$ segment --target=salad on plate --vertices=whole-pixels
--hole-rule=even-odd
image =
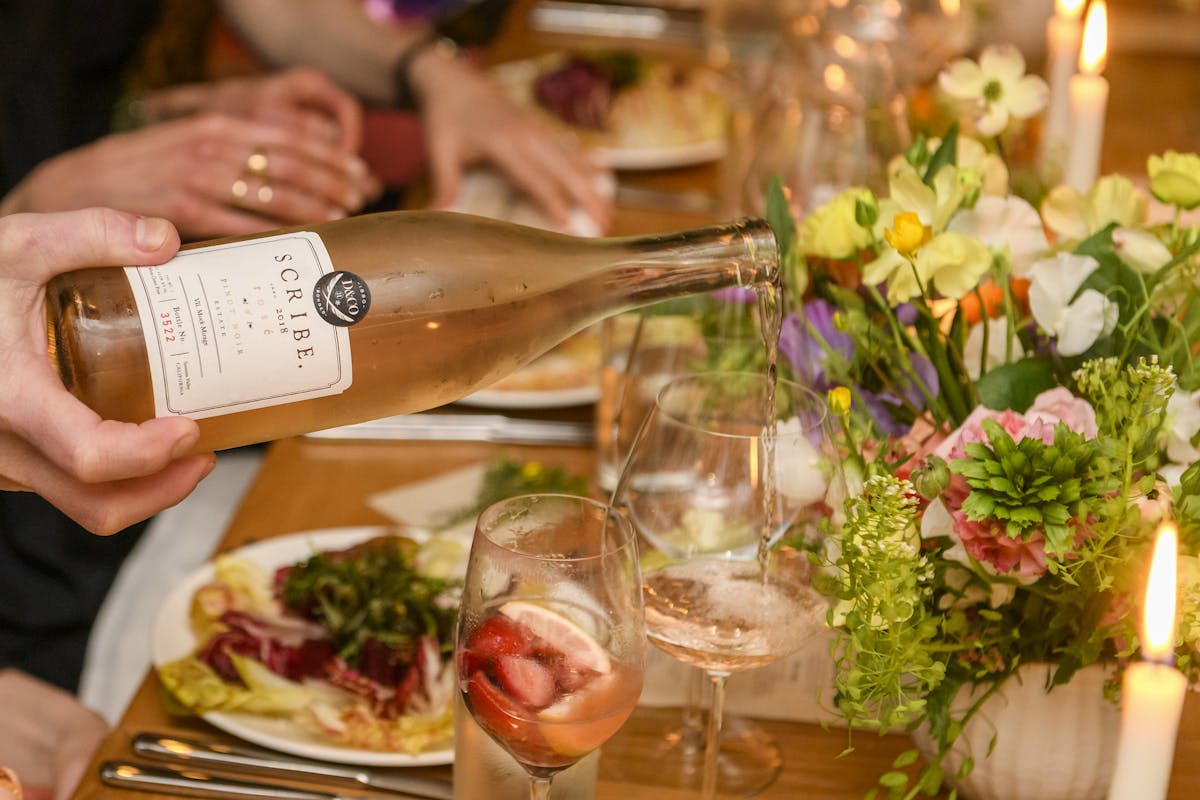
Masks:
[[[197,646],[187,656],[157,665],[160,680],[176,701],[195,713],[227,712],[281,717],[333,744],[365,750],[418,754],[450,747],[453,735],[452,704],[455,688],[452,660],[453,630],[462,582],[450,574],[459,556],[443,552],[447,540],[434,537],[422,544],[409,536],[386,533],[340,549],[317,550],[306,557],[271,570],[237,552],[216,558],[211,577],[192,593],[188,622]]]

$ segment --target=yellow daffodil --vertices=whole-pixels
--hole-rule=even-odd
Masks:
[[[975,112],[975,125],[980,135],[989,137],[1001,134],[1008,126],[1011,119],[1026,119],[1035,115],[1045,107],[1049,93],[1047,83],[1038,76],[1025,74],[1025,61],[1020,51],[1013,45],[990,45],[983,50],[978,63],[968,59],[960,59],[953,62],[939,74],[939,87],[952,98],[970,104]]]
[[[1009,189],[1009,171],[1004,161],[998,155],[987,150],[981,142],[973,138],[959,135],[956,147],[956,163],[960,172],[975,172],[979,177],[980,192],[986,196],[1007,196]]]
[[[1119,175],[1108,175],[1101,178],[1083,194],[1063,184],[1052,189],[1042,203],[1041,212],[1044,223],[1062,243],[1079,241],[1099,231],[1111,223],[1128,228],[1140,226],[1146,220],[1149,197],[1129,179]]]
[[[1150,182],[1151,193],[1162,202],[1187,210],[1200,206],[1200,156],[1192,153],[1184,154],[1168,151],[1161,156],[1155,155],[1150,156],[1147,163],[1147,171]]]
[[[930,226],[922,224],[918,215],[913,212],[905,212],[894,216],[893,227],[884,230],[884,237],[888,244],[904,255],[910,255],[920,247],[931,239],[932,233]]]
[[[841,192],[830,201],[817,209],[805,219],[799,234],[798,248],[806,255],[834,259],[844,259],[853,257],[873,242],[872,232],[858,223],[855,212],[859,201],[875,204],[875,199],[871,192],[862,188],[851,188]]]
[[[990,267],[992,260],[990,251],[981,241],[973,237],[953,232],[947,232],[937,236],[914,254],[914,262],[918,274],[925,283],[931,282],[940,294],[949,298],[959,299],[977,286],[980,280]]]
[[[948,232],[936,235],[907,258],[893,247],[888,247],[873,261],[863,268],[863,281],[870,284],[886,283],[888,301],[893,304],[899,304],[920,296],[931,285],[943,296],[957,299],[973,289],[991,265],[991,255],[986,246],[978,240],[958,233]]]
[[[913,167],[903,161],[891,174],[889,180],[889,197],[879,201],[879,215],[875,228],[876,238],[883,238],[886,229],[894,226],[894,219],[902,213],[915,213],[923,224],[929,226],[933,235],[944,231],[951,218],[963,205],[965,186],[959,179],[959,170],[951,165],[945,166],[936,173],[932,187],[924,183]]]

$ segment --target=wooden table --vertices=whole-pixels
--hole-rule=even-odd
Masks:
[[[375,443],[294,439],[270,446],[258,477],[242,503],[219,548],[225,550],[270,537],[306,529],[388,522],[364,504],[367,495],[486,459],[498,453],[517,459],[534,459],[591,475],[592,452],[579,448],[524,448],[465,443]],[[1135,37],[1136,28],[1121,24],[1123,8],[1140,21],[1146,2],[1112,2],[1114,27],[1127,33],[1124,40],[1138,44],[1113,54],[1107,72],[1112,88],[1102,167],[1106,171],[1142,172],[1147,156],[1170,147],[1187,151],[1200,149],[1200,57],[1183,46],[1197,38],[1177,35],[1169,52],[1146,52],[1147,37]],[[763,722],[764,727],[781,743],[785,768],[779,780],[759,796],[766,798],[818,797],[827,800],[858,800],[909,744],[907,737],[857,735],[855,753],[839,758],[847,743],[846,731],[799,723]],[[101,747],[75,795],[76,799],[144,800],[148,794],[113,790],[100,785],[96,767],[102,760],[132,756],[128,743],[132,734],[146,729],[222,737],[218,731],[197,720],[167,717],[160,699],[155,678],[148,675],[121,722]],[[638,758],[637,735],[650,735],[664,723],[661,713],[642,710],[603,754],[597,798],[670,800],[690,793],[668,787],[630,784],[618,778],[623,766]],[[1181,800],[1200,794],[1200,701],[1189,695],[1176,751],[1170,798]],[[621,208],[615,223],[615,233],[629,234],[687,227],[708,221],[704,215]],[[716,168],[705,166],[622,177],[658,188],[716,190]],[[541,40],[519,27],[529,0],[518,0],[512,23],[496,50],[505,57],[524,56],[554,42]],[[1194,14],[1180,21],[1183,30],[1195,32],[1197,19]],[[1180,25],[1167,26],[1179,35]]]
[[[401,484],[416,481],[501,454],[514,459],[535,460],[591,475],[592,452],[584,448],[517,447],[466,443],[392,443],[308,440],[303,438],[279,441],[270,447],[256,480],[245,497],[220,546],[222,551],[294,531],[335,526],[379,524],[390,522],[363,503],[366,496]],[[759,796],[765,798],[813,797],[828,800],[859,800],[896,756],[911,745],[906,736],[859,734],[854,738],[856,753],[838,758],[847,743],[846,731],[808,724],[764,721],[763,726],[780,742],[785,766],[780,779]],[[690,794],[670,787],[631,784],[616,777],[630,764],[638,760],[637,737],[651,735],[665,724],[663,713],[643,710],[603,754],[597,796],[601,800],[668,800]],[[225,739],[217,730],[198,720],[169,717],[164,710],[156,679],[149,674],[120,723],[98,751],[95,761],[131,757],[130,736],[142,730],[170,731]],[[1175,760],[1171,799],[1193,798],[1200,789],[1200,699],[1189,695]],[[88,768],[75,800],[145,800],[147,793],[119,791],[100,785],[95,768]],[[446,773],[449,768],[427,770]]]

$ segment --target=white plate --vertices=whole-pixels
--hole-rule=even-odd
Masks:
[[[599,387],[592,385],[560,390],[528,391],[483,390],[456,401],[460,405],[475,407],[518,410],[527,409],[560,408],[584,405],[596,402],[599,397]]]
[[[304,730],[287,719],[241,713],[212,712],[201,715],[207,722],[227,733],[258,745],[298,756],[348,764],[395,767],[440,765],[453,763],[453,749],[436,750],[415,755],[358,749],[335,744],[315,733]],[[277,568],[298,562],[320,550],[342,549],[387,532],[384,526],[365,526],[314,530],[270,539],[237,549],[234,554],[261,565],[271,573]],[[190,608],[195,591],[215,576],[210,562],[194,572],[171,593],[159,610],[152,633],[152,658],[156,667],[192,653],[197,645],[189,624]]]
[[[724,138],[666,147],[626,148],[590,148],[587,154],[602,166],[618,170],[641,170],[664,169],[695,165],[716,160],[725,155],[727,148]]]

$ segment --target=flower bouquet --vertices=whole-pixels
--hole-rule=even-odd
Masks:
[[[1200,205],[1200,156],[1169,153],[1148,159],[1149,194],[1126,177],[1107,175],[1084,193],[1059,185],[1034,204],[1009,192],[1005,162],[991,140],[961,135],[953,127],[940,141],[920,139],[890,167],[888,196],[849,188],[795,226],[777,185],[769,203],[787,258],[796,310],[787,319],[779,348],[799,378],[828,391],[859,479],[843,525],[825,554],[835,608],[836,707],[854,729],[927,731],[935,751],[920,774],[903,769],[917,754],[907,753],[880,782],[890,797],[936,792],[946,775],[941,764],[964,726],[990,694],[1024,664],[1049,664],[1046,690],[1066,683],[1086,665],[1104,664],[1114,676],[1139,650],[1137,621],[1152,534],[1162,517],[1171,516],[1181,531],[1181,595],[1176,664],[1191,680],[1200,677],[1200,465],[1200,370],[1195,343],[1200,342],[1200,229],[1183,225],[1183,213]],[[984,76],[977,110],[994,120],[999,91]],[[1164,222],[1150,222],[1151,196],[1174,211]],[[946,71],[963,95],[969,68],[953,65]],[[964,711],[951,702],[966,687],[978,699]],[[1025,101],[1013,114],[1033,113]]]

